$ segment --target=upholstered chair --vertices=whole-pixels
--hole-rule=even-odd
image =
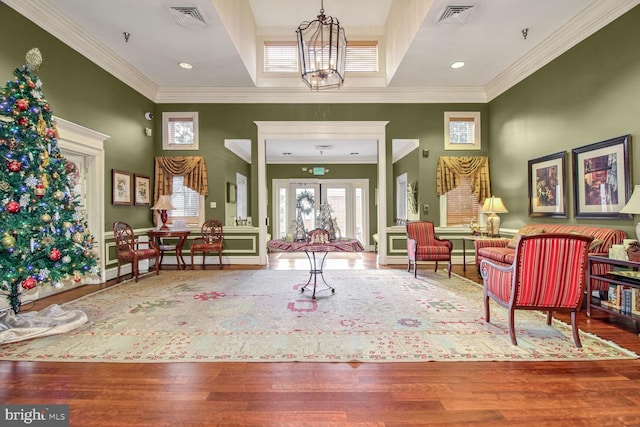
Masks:
[[[202,225],[201,232],[201,236],[193,240],[191,247],[191,264],[193,270],[194,262],[194,255],[198,252],[202,252],[202,268],[205,269],[205,263],[206,253],[217,253],[219,258],[219,268],[222,269],[223,233],[223,226],[221,221],[214,219],[204,221],[206,222]]]
[[[113,229],[117,252],[118,267],[117,272],[117,282],[120,282],[121,264],[132,263],[132,270],[135,281],[138,282],[139,276],[139,270],[138,261],[145,259],[151,259],[155,258],[155,265],[156,275],[159,275],[159,250],[152,241],[148,242],[140,242],[136,239],[133,231],[129,224],[117,220],[113,225]],[[146,248],[141,248],[141,245],[149,246]]]
[[[509,331],[513,345],[517,345],[514,324],[514,310],[539,310],[547,312],[547,324],[551,325],[553,312],[570,312],[574,340],[576,347],[582,347],[579,336],[577,314],[582,306],[586,284],[586,271],[589,246],[593,238],[588,236],[572,234],[555,234],[522,235],[518,240],[513,264],[508,266],[499,265],[487,260],[481,260],[480,267],[484,289],[485,321],[490,323],[490,310],[489,303],[490,298],[507,309]]]
[[[440,239],[435,235],[435,230],[433,222],[427,221],[411,222],[406,223],[407,237],[408,269],[410,273],[412,262],[414,267],[414,277],[417,277],[417,261],[435,261],[435,271],[437,271],[439,261],[448,261],[448,273],[451,278],[451,256],[453,244],[450,240]]]

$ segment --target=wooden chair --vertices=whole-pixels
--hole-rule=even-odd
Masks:
[[[223,233],[223,227],[221,221],[214,219],[208,220],[202,225],[201,232],[201,236],[193,240],[191,247],[191,264],[193,270],[194,264],[194,254],[197,252],[202,252],[202,268],[205,269],[205,263],[206,253],[218,253],[220,269],[222,269]]]
[[[136,239],[132,229],[126,222],[116,221],[113,225],[114,236],[117,249],[118,268],[117,273],[117,282],[120,282],[121,264],[132,263],[133,278],[138,282],[139,274],[138,261],[145,259],[150,259],[155,258],[155,265],[156,275],[159,275],[159,250],[151,240],[148,248],[140,248],[141,244],[148,244],[145,242],[140,242]]]
[[[437,271],[439,261],[448,261],[448,274],[451,278],[451,256],[453,244],[450,240],[440,239],[435,236],[435,230],[433,222],[427,221],[417,221],[406,223],[407,236],[408,270],[410,273],[412,261],[414,266],[414,277],[417,277],[417,261],[435,261],[435,271]]]
[[[490,323],[489,297],[508,310],[508,323],[512,344],[517,345],[514,326],[514,313],[516,309],[547,311],[547,324],[551,325],[553,311],[570,312],[574,340],[576,347],[581,347],[577,323],[577,314],[581,308],[585,290],[587,261],[589,246],[593,238],[588,236],[572,234],[539,234],[519,237],[513,264],[509,266],[502,266],[487,260],[482,260],[480,266],[484,287],[485,321]]]

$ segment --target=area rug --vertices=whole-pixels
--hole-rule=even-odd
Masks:
[[[300,290],[310,276],[307,271],[252,270],[162,271],[159,276],[148,276],[137,283],[130,281],[62,305],[65,310],[78,309],[86,313],[89,320],[86,324],[68,333],[0,346],[0,360],[87,361],[127,362],[270,361],[363,362],[584,360],[637,358],[635,354],[589,334],[581,334],[583,349],[575,348],[569,326],[559,321],[548,327],[542,313],[523,311],[516,312],[518,346],[512,345],[508,334],[505,310],[492,304],[492,323],[485,323],[481,286],[463,278],[421,270],[417,278],[403,270],[329,270],[324,272],[325,279],[336,291],[320,292],[315,300]]]

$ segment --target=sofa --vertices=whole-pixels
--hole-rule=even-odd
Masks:
[[[491,261],[499,265],[511,265],[514,260],[516,243],[520,235],[527,235],[545,233],[558,233],[581,234],[593,237],[593,241],[589,250],[589,254],[594,255],[608,256],[608,252],[612,245],[623,244],[623,240],[627,238],[627,234],[621,230],[612,228],[570,224],[529,224],[522,227],[513,238],[491,239],[478,239],[474,241],[476,257],[475,256],[476,266],[479,272],[480,262],[484,259]],[[593,274],[603,274],[614,268],[610,265],[595,263],[593,267]],[[592,290],[606,291],[609,283],[597,280],[593,280]]]

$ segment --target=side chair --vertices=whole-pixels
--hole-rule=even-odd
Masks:
[[[117,252],[118,267],[117,274],[117,282],[120,283],[121,264],[132,263],[133,278],[138,282],[139,276],[139,272],[138,261],[145,259],[151,259],[155,258],[155,265],[156,275],[159,275],[159,250],[153,241],[148,242],[149,248],[140,248],[141,244],[147,245],[147,242],[141,243],[135,237],[133,230],[129,224],[117,220],[113,225],[113,229]]]
[[[490,322],[489,299],[493,300],[508,310],[508,326],[512,344],[517,345],[514,323],[514,310],[539,310],[547,312],[547,324],[551,325],[553,311],[570,313],[574,340],[576,347],[581,347],[577,314],[581,308],[586,286],[587,260],[588,252],[592,237],[582,235],[549,233],[551,234],[523,235],[518,239],[513,264],[508,266],[499,265],[485,259],[481,261],[480,266],[484,290],[485,321]]]
[[[410,272],[412,262],[414,267],[414,277],[417,277],[417,261],[435,261],[435,271],[437,271],[439,261],[448,261],[448,274],[451,278],[451,256],[453,244],[450,240],[440,239],[435,235],[435,230],[433,222],[429,221],[416,221],[406,223],[407,236],[408,272]]]
[[[206,220],[201,229],[201,236],[194,239],[191,246],[191,264],[193,270],[194,264],[194,255],[198,252],[202,252],[202,268],[205,269],[205,263],[206,253],[217,253],[219,258],[219,268],[222,269],[223,233],[223,227],[222,222],[216,219]]]

